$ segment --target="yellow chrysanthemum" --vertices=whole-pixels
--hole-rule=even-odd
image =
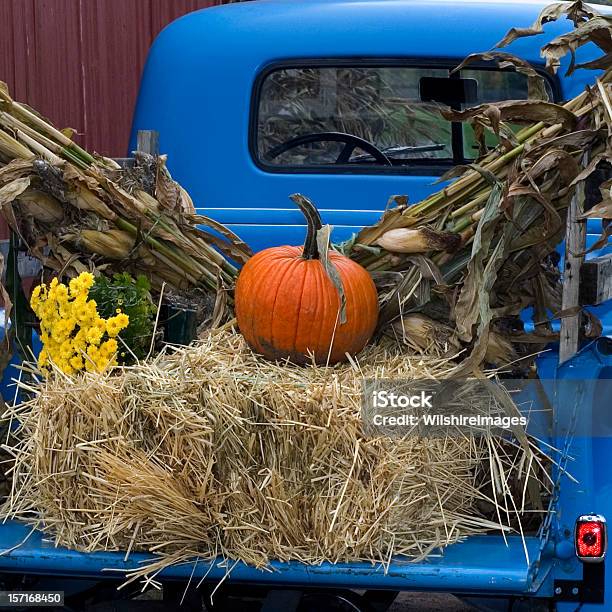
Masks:
[[[69,297],[68,290],[66,286],[60,283],[55,289],[55,296],[57,300],[60,304],[68,302]]]
[[[69,284],[70,294],[71,297],[74,298],[81,293],[82,289],[82,283],[79,277],[72,279],[71,280]]]
[[[41,298],[42,286],[40,285],[35,287],[32,293],[30,301],[31,306],[33,310],[37,315],[41,305]]]
[[[100,358],[95,364],[97,373],[98,372],[102,372],[108,368],[110,366],[115,365],[117,365],[112,363],[108,360],[104,358]]]
[[[31,307],[40,319],[41,337],[43,348],[39,356],[39,366],[45,370],[51,361],[63,372],[70,375],[84,369],[100,372],[110,366],[116,365],[117,342],[113,337],[129,325],[129,317],[117,309],[117,315],[106,320],[99,316],[95,300],[89,300],[89,290],[94,282],[94,276],[90,273],[84,273],[69,282],[69,288],[54,278],[48,287],[43,284],[32,290]]]
[[[68,375],[72,375],[75,373],[75,369],[72,366],[69,361],[65,360],[63,360],[62,359],[60,368],[64,373]]]
[[[114,339],[109,339],[100,346],[99,353],[109,358],[115,354],[118,348],[118,342]]]
[[[95,279],[95,278],[93,274],[88,272],[82,272],[79,277],[81,281],[83,287],[87,292],[93,286]]]
[[[89,327],[87,330],[87,342],[96,346],[100,344],[102,338],[103,332],[96,327]]]
[[[69,339],[61,343],[60,349],[60,356],[64,359],[69,360],[73,355],[74,351],[72,343]]]
[[[86,301],[85,308],[88,316],[88,320],[91,322],[96,321],[99,317],[97,311],[97,303],[93,300]]]
[[[65,320],[59,320],[52,326],[51,331],[51,335],[54,340],[59,343],[63,343],[67,338],[69,332],[68,331]]]
[[[108,335],[112,338],[116,337],[119,333],[129,325],[129,318],[126,314],[122,313],[107,320],[107,329]]]
[[[74,369],[76,371],[82,370],[84,366],[83,358],[79,355],[74,355],[70,360],[70,364]]]

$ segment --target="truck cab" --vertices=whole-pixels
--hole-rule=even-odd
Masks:
[[[442,119],[438,109],[443,106],[460,109],[487,102],[529,97],[529,77],[511,70],[501,70],[492,62],[476,62],[457,72],[451,72],[469,54],[493,49],[510,27],[532,25],[546,1],[423,0],[329,1],[261,0],[195,12],[178,19],[161,32],[151,48],[144,71],[134,117],[130,150],[135,149],[138,129],[159,130],[161,151],[169,154],[169,164],[178,181],[190,191],[197,206],[208,215],[229,226],[256,251],[275,245],[302,243],[305,231],[301,214],[287,197],[298,191],[316,202],[324,222],[333,226],[332,240],[340,243],[379,219],[393,195],[404,195],[414,204],[441,187],[434,182],[453,165],[471,162],[479,155],[471,126]],[[554,102],[571,99],[595,81],[596,71],[580,69],[565,77],[569,61],[563,60],[556,76],[547,72],[539,51],[544,42],[572,28],[570,21],[560,20],[546,25],[545,34],[516,40],[507,50],[529,62],[544,79],[545,94]],[[595,307],[607,335],[612,333],[611,305]],[[601,222],[593,219],[588,226],[587,247],[601,234]],[[578,61],[587,61],[595,51],[587,46],[577,51]]]
[[[287,198],[291,192],[306,193],[318,206],[325,222],[334,225],[334,240],[343,240],[364,225],[376,222],[393,194],[404,194],[414,203],[438,188],[432,184],[450,166],[476,158],[478,152],[469,126],[443,120],[438,111],[440,104],[463,107],[496,100],[528,98],[528,77],[512,71],[501,71],[492,63],[473,64],[458,73],[449,74],[468,54],[492,49],[512,25],[530,25],[545,2],[420,0],[334,1],[262,0],[203,10],[182,17],[162,31],[149,52],[134,117],[132,147],[137,129],[158,129],[160,136],[160,150],[168,154],[174,176],[192,192],[194,202],[211,216],[235,229],[255,250],[281,243],[300,243],[303,231],[301,215]],[[546,39],[572,26],[561,22],[548,25],[546,35],[517,40],[509,50],[530,62],[544,77],[550,98],[557,101],[572,98],[594,80],[593,72],[581,69],[568,78],[546,74],[539,52]]]

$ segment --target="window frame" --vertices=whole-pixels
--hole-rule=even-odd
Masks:
[[[314,57],[277,61],[266,65],[257,74],[252,87],[250,104],[248,134],[248,147],[251,159],[257,168],[271,174],[325,174],[406,175],[424,175],[439,176],[458,163],[470,163],[463,156],[463,135],[459,144],[454,135],[451,140],[453,159],[416,159],[405,165],[391,167],[381,166],[362,166],[358,164],[333,164],[281,166],[268,163],[261,159],[257,148],[258,134],[259,107],[263,83],[271,73],[282,69],[325,68],[385,68],[396,67],[451,70],[460,63],[455,59],[449,58],[318,58]],[[551,89],[554,102],[560,101],[560,79],[546,72],[543,65],[532,65],[539,75],[546,79]],[[486,70],[500,72],[516,72],[510,68],[500,69],[489,62],[476,61],[470,64],[470,69]]]

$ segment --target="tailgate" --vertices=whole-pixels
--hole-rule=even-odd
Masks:
[[[535,561],[538,557],[541,543],[537,537],[529,537],[524,540],[517,536],[507,537],[507,544],[501,536],[471,536],[463,542],[449,546],[440,555],[432,555],[425,561],[416,563],[396,558],[386,567],[362,563],[307,565],[297,562],[272,562],[269,569],[259,570],[241,563],[218,561],[202,561],[166,568],[157,579],[198,580],[206,575],[206,581],[217,582],[225,577],[230,568],[230,581],[282,585],[330,586],[363,589],[412,590],[418,591],[431,590],[457,593],[522,594],[532,592],[536,587],[533,577]],[[136,568],[155,557],[142,553],[131,554],[128,560],[124,561],[124,552],[84,553],[53,546],[37,532],[30,534],[31,528],[17,522],[8,522],[0,526],[0,540],[5,553],[0,553],[0,572],[12,572],[94,578],[109,577],[118,578],[120,573]],[[526,562],[525,547],[528,552],[532,564]]]

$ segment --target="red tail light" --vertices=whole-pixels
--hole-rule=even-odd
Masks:
[[[606,521],[604,517],[600,515],[584,515],[579,517],[576,522],[575,537],[575,543],[576,553],[579,559],[583,561],[597,562],[603,560],[606,552],[607,544]]]

